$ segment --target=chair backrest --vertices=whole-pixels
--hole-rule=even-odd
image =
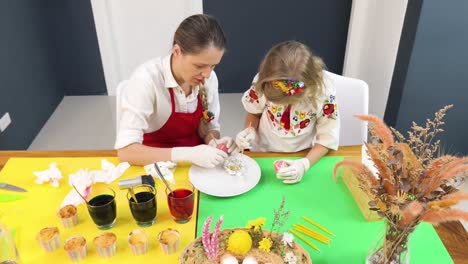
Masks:
[[[340,116],[341,124],[339,146],[360,145],[367,141],[367,137],[368,133],[367,128],[367,122],[360,121],[353,115],[360,114],[368,115],[369,95],[369,90],[367,83],[361,80],[342,76],[329,72],[329,75],[336,89],[337,104]]]
[[[128,81],[126,80],[124,80],[119,83],[116,90],[116,128],[116,138],[118,133],[120,117],[121,113],[120,114],[121,108],[121,95],[123,90],[126,86]]]

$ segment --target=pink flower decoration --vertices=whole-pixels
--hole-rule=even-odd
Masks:
[[[219,253],[219,244],[218,237],[221,225],[223,221],[223,216],[220,217],[216,224],[214,229],[213,234],[210,234],[210,227],[212,220],[212,216],[211,216],[206,219],[206,220],[203,226],[202,237],[202,243],[205,251],[209,260],[216,258]]]

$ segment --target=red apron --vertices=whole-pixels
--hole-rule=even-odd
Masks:
[[[165,148],[187,146],[195,146],[203,143],[203,142],[198,133],[198,127],[203,114],[203,110],[200,97],[198,96],[198,100],[197,107],[194,113],[181,113],[175,112],[175,100],[173,88],[169,88],[171,98],[172,110],[171,114],[166,123],[158,130],[151,133],[145,133],[143,137],[143,145]]]

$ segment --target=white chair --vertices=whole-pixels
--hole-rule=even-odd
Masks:
[[[341,122],[339,146],[360,145],[367,141],[367,137],[368,133],[367,128],[367,123],[357,119],[354,115],[359,114],[368,115],[369,95],[369,89],[367,83],[361,80],[342,76],[329,72],[327,72],[331,79],[336,89],[336,98]]]

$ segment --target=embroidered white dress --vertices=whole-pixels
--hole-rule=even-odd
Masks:
[[[246,111],[253,114],[261,114],[259,125],[257,131],[257,136],[252,147],[252,151],[273,152],[294,152],[303,150],[311,147],[317,143],[335,151],[338,148],[340,123],[337,104],[336,103],[336,91],[328,73],[324,72],[324,81],[325,87],[323,95],[312,99],[308,98],[296,104],[290,106],[286,105],[280,105],[267,101],[263,94],[260,98],[257,94],[254,87],[257,77],[255,76],[252,86],[244,94],[242,98],[242,102]],[[289,120],[287,117],[289,112]]]

